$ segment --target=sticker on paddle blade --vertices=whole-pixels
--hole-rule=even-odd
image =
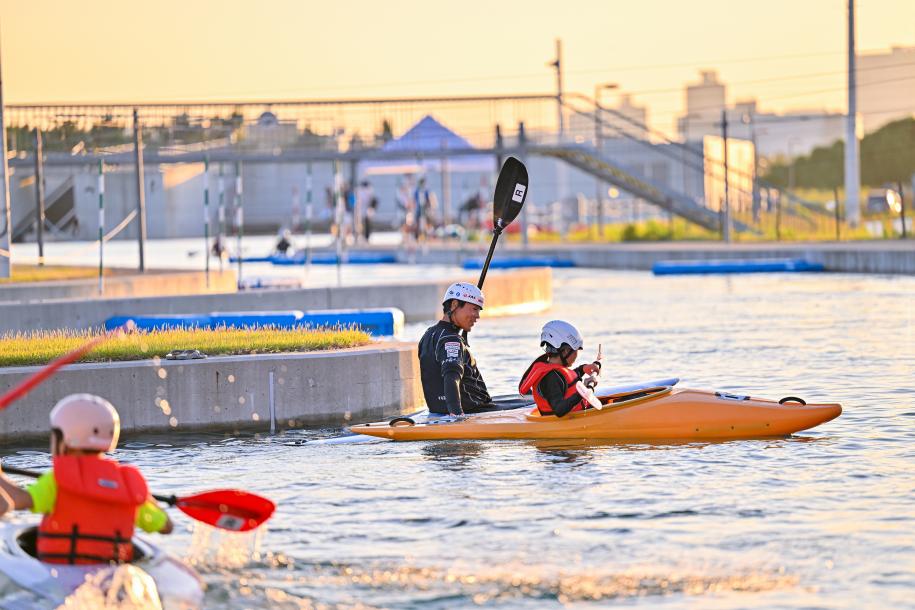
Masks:
[[[242,518],[227,514],[224,514],[218,518],[214,525],[220,528],[232,531],[241,531],[243,527],[245,527],[247,520]]]
[[[526,190],[526,185],[520,183],[516,183],[512,198],[513,202],[523,203]]]

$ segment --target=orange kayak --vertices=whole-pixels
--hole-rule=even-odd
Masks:
[[[474,415],[461,420],[445,418],[415,424],[408,418],[351,426],[352,432],[397,441],[485,439],[592,439],[634,441],[759,438],[783,436],[813,427],[838,417],[842,411],[841,404],[806,404],[794,398],[777,401],[703,390],[658,386],[631,392],[599,397],[604,407],[570,414],[563,417],[541,416],[536,409],[528,407]]]

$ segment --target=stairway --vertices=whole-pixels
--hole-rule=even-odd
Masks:
[[[719,213],[696,203],[687,196],[650,182],[606,160],[587,147],[566,145],[564,146],[536,146],[536,153],[561,160],[601,180],[617,187],[704,228],[714,231],[721,231],[721,219]],[[756,233],[756,230],[741,222],[733,221],[735,231]]]

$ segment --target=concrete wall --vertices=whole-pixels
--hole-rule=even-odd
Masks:
[[[49,412],[57,401],[68,394],[82,392],[98,393],[112,402],[119,411],[124,433],[178,430],[252,430],[269,432],[271,427],[271,372],[273,376],[273,410],[276,430],[314,425],[336,425],[381,419],[419,410],[424,406],[415,344],[378,343],[359,348],[322,352],[215,357],[194,361],[143,361],[72,365],[61,371],[8,408],[0,420],[0,441],[47,437]],[[0,392],[4,392],[41,367],[14,367],[0,369]]]
[[[110,317],[118,315],[162,314],[191,314],[227,311],[299,310],[378,307],[395,307],[404,311],[406,322],[418,322],[438,318],[441,314],[441,298],[449,284],[456,281],[476,282],[478,276],[470,274],[453,277],[402,283],[344,287],[254,291],[229,294],[209,294],[136,298],[69,299],[29,304],[0,303],[0,333],[41,329],[83,329],[96,327]],[[552,302],[551,269],[526,269],[489,273],[485,285],[487,315],[513,313],[519,310],[542,310],[548,308]]]
[[[215,271],[210,272],[209,288],[204,272],[190,271],[180,271],[170,272],[156,271],[140,274],[134,273],[105,276],[104,295],[109,298],[130,296],[137,297],[160,295],[171,295],[236,292],[237,286],[235,270]],[[80,299],[98,297],[98,279],[80,279],[55,281],[0,284],[0,302],[19,303],[52,299]]]

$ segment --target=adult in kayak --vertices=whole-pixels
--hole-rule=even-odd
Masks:
[[[595,397],[592,389],[587,386],[596,384],[596,378],[600,372],[600,355],[594,362],[571,368],[578,356],[578,352],[583,349],[583,340],[579,331],[570,323],[554,319],[543,326],[540,346],[546,351],[532,363],[524,374],[519,385],[519,393],[523,395],[532,394],[536,405],[541,415],[552,415],[562,417],[572,412],[581,411],[591,406],[600,408],[601,404]]]
[[[460,417],[466,414],[497,410],[467,344],[461,335],[461,331],[470,331],[477,321],[484,304],[483,292],[475,285],[460,282],[451,285],[446,291],[442,299],[443,315],[439,322],[427,329],[418,346],[423,391],[430,412]]]
[[[115,450],[120,432],[119,414],[107,400],[91,394],[74,394],[61,399],[50,412],[52,468],[24,490],[0,472],[0,516],[13,509],[33,511],[45,515],[38,529],[37,552],[39,560],[52,563],[85,564],[130,561],[133,557],[132,537],[135,525],[147,532],[171,533],[173,526],[167,515],[150,496],[144,476],[135,468],[104,457],[104,453]]]

